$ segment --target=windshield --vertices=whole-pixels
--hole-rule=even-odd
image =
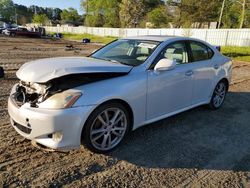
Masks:
[[[127,40],[121,39],[123,40],[118,40],[111,43],[96,52],[89,57],[111,61],[115,63],[120,63],[133,66],[137,66],[143,63],[151,54],[155,49],[159,43],[159,42],[155,41],[135,40]]]

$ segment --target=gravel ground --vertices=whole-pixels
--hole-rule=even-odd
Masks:
[[[97,45],[84,45],[76,42],[0,37],[0,65],[8,70],[5,78],[0,81],[0,187],[59,187],[63,186],[68,187],[250,187],[250,84],[250,63],[234,62],[233,79],[228,95],[223,107],[219,110],[213,112],[204,106],[196,108],[167,119],[143,127],[133,132],[126,138],[124,143],[116,150],[108,155],[94,154],[83,147],[79,150],[75,150],[68,152],[50,152],[39,149],[31,145],[31,142],[18,135],[10,125],[7,110],[7,98],[13,84],[18,81],[15,76],[15,71],[24,62],[40,58],[59,56],[65,56],[86,55],[100,46]],[[65,51],[65,45],[73,44],[77,49]]]

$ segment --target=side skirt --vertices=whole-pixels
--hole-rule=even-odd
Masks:
[[[167,118],[180,113],[196,107],[210,103],[207,101],[203,101],[205,102],[201,102],[187,107],[176,111],[170,112],[172,113],[165,114],[160,116],[146,121],[141,124],[137,125],[136,127],[136,124],[133,128],[133,130],[136,130],[138,128],[154,122]]]

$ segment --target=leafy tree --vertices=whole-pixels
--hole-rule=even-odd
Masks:
[[[232,4],[234,5],[230,4],[232,3],[226,2],[222,16],[222,22],[221,27],[224,28],[237,28],[239,25],[239,20],[240,16],[239,5],[237,4]]]
[[[174,21],[177,26],[188,27],[190,27],[192,23],[198,22],[201,23],[206,22],[217,21],[219,17],[220,8],[222,3],[221,0],[210,0],[209,3],[205,0],[198,0],[200,1],[192,0],[183,0],[179,3],[176,3],[176,5],[179,9],[179,16]],[[170,4],[174,2],[173,0],[167,3],[171,3]]]
[[[19,16],[18,20],[18,24],[23,25],[27,24],[28,23],[29,23],[26,16]]]
[[[60,14],[61,18],[63,23],[78,23],[81,18],[78,13],[76,9],[72,8],[68,8],[70,9],[64,9]]]
[[[152,10],[152,11],[147,14],[147,20],[153,24],[155,28],[156,27],[159,27],[166,26],[167,22],[168,24],[168,19],[166,11],[166,8],[163,6],[156,8]]]
[[[145,14],[145,5],[143,0],[122,0],[121,4],[120,5],[120,12],[119,12],[121,24],[122,27],[136,27],[140,21],[140,20]]]
[[[46,14],[35,14],[33,17],[32,22],[38,24],[42,25],[46,25],[47,24],[49,19],[48,18]]]
[[[147,12],[149,12],[154,9],[160,6],[162,6],[166,3],[164,1],[160,0],[144,0],[145,8]]]
[[[248,0],[239,0],[241,1],[235,0],[226,0],[225,3],[224,10],[222,16],[222,27],[225,28],[236,28],[249,27],[249,23],[250,5],[250,1]]]
[[[85,25],[90,26],[103,27],[101,26],[114,27],[118,27],[120,26],[119,13],[119,6],[120,0],[83,0],[81,3],[82,6],[86,13],[85,24]]]
[[[104,26],[109,27],[120,27],[119,10],[120,10],[119,3],[122,1],[118,0],[119,1],[115,0],[104,0],[104,11],[103,9],[104,15]]]
[[[30,11],[34,13],[32,14],[46,14],[46,12],[45,8],[33,5],[29,7]]]
[[[12,1],[13,0],[0,0],[0,19],[3,21],[8,22],[13,21],[15,17],[15,13],[14,4]]]
[[[82,5],[84,9],[86,12],[85,25],[90,26],[98,27],[102,27],[104,24],[103,7],[103,0],[83,0],[82,3]]]
[[[240,24],[239,28],[243,28],[244,26],[244,24],[246,16],[246,8],[247,10],[249,3],[250,5],[250,1],[248,0],[242,0],[238,1],[235,1],[241,5],[241,11],[240,20]],[[249,13],[249,8],[248,11]]]
[[[30,23],[32,21],[33,13],[30,9],[25,6],[16,4],[13,6],[15,6],[17,17],[18,24],[25,25],[26,23]]]
[[[60,15],[62,11],[62,10],[58,8],[54,8],[53,11],[52,16],[52,20],[61,20],[61,15]]]
[[[210,0],[208,4],[208,1],[206,0],[199,0],[194,2],[197,12],[195,12],[193,16],[193,20],[196,22],[206,22],[217,21],[219,14],[221,2],[221,0]]]
[[[49,8],[47,7],[45,8],[44,9],[44,14],[46,14],[49,19],[52,20],[53,18],[53,8]]]
[[[104,20],[103,15],[95,12],[96,13],[87,15],[86,16],[84,24],[87,26],[96,27],[103,27],[104,25]]]
[[[129,10],[124,10],[126,5],[122,7],[122,0],[82,0],[81,4],[86,13],[85,24],[85,25],[90,26],[95,26],[102,27],[100,26],[113,27],[120,27],[122,19],[119,18],[120,14],[120,8],[123,7],[123,13],[131,11]],[[127,27],[131,27],[137,24],[138,24],[140,18],[144,16],[146,11],[148,12],[157,7],[164,4],[164,1],[160,0],[140,0],[132,1],[130,0],[130,5],[133,9],[137,8],[137,12],[141,13],[141,8],[143,8],[143,14],[138,17],[135,13],[135,16],[134,23]],[[128,2],[123,1],[123,3],[125,3],[129,4],[129,0]],[[133,16],[134,12],[129,16]]]
[[[250,28],[250,9],[249,5],[250,7],[249,3],[248,6],[245,16],[245,19],[244,24],[245,28]]]

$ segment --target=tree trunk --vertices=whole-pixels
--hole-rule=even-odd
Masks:
[[[240,28],[239,26],[240,29],[243,28],[244,25],[245,13],[246,0],[243,0],[242,6],[242,10],[240,24]]]
[[[221,25],[222,17],[225,5],[225,1],[227,0],[223,0],[223,1],[222,5],[219,19],[218,28],[219,29]]]

